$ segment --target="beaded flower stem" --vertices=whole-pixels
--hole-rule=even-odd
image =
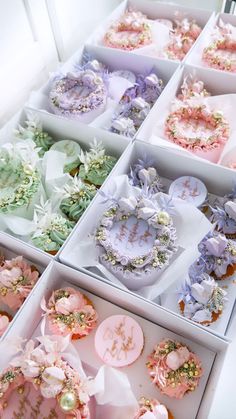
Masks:
[[[207,110],[206,106],[202,105],[200,106],[183,106],[170,114],[167,119],[165,125],[165,132],[168,138],[175,143],[191,151],[203,150],[205,151],[218,148],[222,144],[226,143],[229,137],[229,124],[220,112]],[[184,130],[180,130],[178,126],[180,122],[188,121],[190,120],[201,121],[207,124],[208,127],[212,129],[212,134],[207,139],[203,136],[189,137],[184,134]]]

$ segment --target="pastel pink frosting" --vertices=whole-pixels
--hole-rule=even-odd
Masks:
[[[134,419],[168,419],[168,411],[166,407],[157,400],[155,399],[150,400],[148,399],[142,398],[139,402],[140,407],[139,410],[135,416]]]
[[[157,345],[152,353],[148,358],[147,367],[154,384],[156,384],[162,393],[172,398],[181,399],[189,391],[194,391],[198,385],[202,372],[201,362],[195,354],[189,351],[187,347],[178,342],[168,340],[164,340]]]
[[[53,292],[47,304],[44,297],[41,303],[41,308],[45,311],[45,316],[48,321],[48,325],[51,332],[56,335],[66,336],[67,335],[78,335],[78,337],[86,336],[96,327],[98,315],[89,300],[80,292],[67,286],[66,288],[60,289]]]
[[[25,347],[19,356],[13,358],[8,367],[0,376],[0,391],[2,394],[0,401],[0,414],[1,418],[4,408],[4,404],[8,399],[13,391],[20,386],[24,385],[26,382],[32,384],[37,391],[38,389],[45,400],[59,397],[69,390],[67,388],[69,380],[70,387],[80,402],[77,407],[69,415],[65,415],[65,419],[69,419],[73,417],[77,419],[90,419],[90,413],[88,405],[89,397],[85,382],[81,378],[78,371],[72,368],[67,361],[63,359],[63,353],[67,348],[69,341],[65,338],[43,336],[39,339],[42,345],[37,345],[31,340],[27,342]],[[10,380],[4,377],[14,377]]]
[[[17,310],[22,305],[24,301],[27,297],[36,283],[39,277],[39,272],[31,266],[24,260],[22,256],[19,256],[13,259],[4,261],[0,268],[0,301],[5,304],[13,310]]]
[[[5,315],[0,314],[0,338],[6,330],[10,322],[9,318]]]

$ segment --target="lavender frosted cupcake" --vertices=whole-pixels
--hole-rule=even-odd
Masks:
[[[199,251],[201,254],[200,258],[195,262],[196,269],[202,269],[206,273],[212,276],[216,279],[225,279],[233,275],[235,271],[236,267],[236,243],[234,240],[228,239],[222,234],[215,232],[209,232],[199,244],[198,247]]]
[[[182,314],[187,318],[204,325],[209,325],[217,320],[222,313],[227,297],[226,299],[227,292],[222,289],[214,279],[207,274],[202,272],[200,267],[192,266],[189,271],[189,277],[182,288],[179,300],[179,306]]]
[[[150,110],[160,95],[164,87],[163,82],[154,72],[147,75],[141,74],[137,76],[134,86],[126,90],[120,102],[118,107],[115,111],[112,120],[110,130],[115,133],[129,137],[133,137],[147,116]]]
[[[115,157],[111,156],[105,154],[105,149],[102,142],[97,142],[95,138],[94,140],[90,145],[90,151],[86,152],[81,151],[80,157],[81,165],[79,169],[79,177],[84,181],[92,184],[97,186],[101,186],[113,168],[116,163],[117,159]]]
[[[216,229],[220,232],[224,234],[228,238],[232,239],[236,239],[236,185],[230,194],[227,195],[222,198],[218,198],[215,203],[215,207],[211,207],[212,213],[211,221],[216,223]]]
[[[138,159],[137,163],[136,163],[131,167],[129,175],[130,182],[133,186],[138,187],[142,189],[144,188],[148,188],[149,192],[152,193],[157,193],[162,191],[163,187],[161,181],[161,179],[156,170],[153,166],[153,162],[152,161],[147,159],[147,158],[142,159]]]
[[[137,290],[144,286],[153,284],[158,277],[169,264],[172,256],[177,251],[176,242],[176,232],[171,215],[163,208],[160,200],[154,195],[149,198],[141,195],[138,197],[120,198],[107,209],[102,218],[96,233],[96,240],[99,250],[101,263],[125,285],[130,289]]]

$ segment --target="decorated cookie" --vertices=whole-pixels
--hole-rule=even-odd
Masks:
[[[215,28],[212,34],[212,39],[209,45],[204,48],[202,56],[203,61],[210,67],[220,70],[232,72],[236,72],[236,61],[235,57],[236,47],[236,41],[235,36],[236,28],[229,23],[225,23],[220,19],[218,24]]]
[[[53,139],[47,132],[43,130],[42,124],[36,117],[25,121],[25,123],[26,127],[21,126],[19,125],[18,129],[16,132],[17,137],[21,139],[29,139],[33,140],[39,150],[39,156],[42,157],[50,148],[54,143]]]
[[[100,73],[88,69],[86,70],[78,71],[74,73],[68,73],[64,76],[60,78],[56,78],[53,82],[49,96],[49,103],[51,108],[54,113],[71,119],[75,119],[85,123],[90,123],[105,110],[107,99],[107,88]]]
[[[20,308],[24,301],[27,297],[36,283],[39,277],[39,272],[35,267],[30,265],[24,260],[22,256],[19,256],[15,258],[10,260],[6,260],[1,264],[0,269],[0,301],[6,305],[10,308],[15,311]]]
[[[142,397],[139,401],[139,410],[135,416],[134,419],[175,419],[172,415],[163,404],[160,403],[157,399],[153,399]]]
[[[189,273],[189,279],[187,280],[182,288],[181,294],[179,300],[179,305],[181,313],[187,318],[204,325],[208,325],[216,321],[222,313],[225,305],[227,292],[221,288],[215,280],[207,274],[202,273],[192,268]]]
[[[225,235],[214,232],[210,232],[205,236],[203,240],[199,243],[198,248],[200,255],[199,259],[195,263],[196,269],[200,269],[204,272],[207,273],[217,279],[225,279],[233,275],[235,271],[236,267],[236,242],[233,240],[227,239]]]
[[[98,326],[95,337],[95,349],[98,355],[104,363],[114,367],[124,367],[133,363],[138,359],[143,349],[144,343],[144,338],[142,330],[139,324],[131,317],[124,315],[115,315],[107,318]]]
[[[73,355],[69,353],[68,342],[64,339],[55,339],[55,337],[44,336],[37,339],[38,341],[31,340],[26,343],[25,347],[21,349],[20,354],[12,359],[10,363],[0,375],[0,415],[2,419],[12,418],[18,415],[22,417],[22,410],[25,419],[36,415],[39,417],[56,417],[62,419],[70,419],[75,418],[86,419],[90,419],[89,396],[85,381],[84,373],[76,367],[76,359],[73,359]],[[14,405],[10,402],[14,399]]]
[[[152,41],[152,36],[151,29],[148,23],[147,17],[140,12],[132,11],[127,10],[120,18],[120,19],[113,23],[106,33],[103,40],[104,45],[111,48],[116,48],[126,50],[133,50],[142,47],[151,43]]]
[[[198,208],[201,208],[204,204],[206,202],[208,193],[206,187],[202,181],[194,177],[188,176],[184,176],[179,178],[172,182],[169,188],[169,194],[171,197],[181,199],[193,205]]]
[[[163,394],[172,398],[181,399],[183,398],[185,394],[196,389],[203,372],[200,361],[196,355],[186,346],[176,341],[169,339],[165,339],[156,345],[151,355],[148,357],[147,368],[152,381],[159,389]]]
[[[70,172],[77,168],[80,164],[80,160],[79,156],[81,152],[81,149],[78,143],[74,141],[70,140],[62,140],[54,143],[50,150],[53,150],[58,151],[63,153],[66,154],[66,161],[64,169],[64,172]]]
[[[93,184],[84,183],[79,177],[75,176],[76,177],[70,179],[64,186],[63,188],[57,188],[57,191],[61,198],[61,202],[60,207],[61,211],[72,221],[77,222],[81,216],[87,208],[95,195],[96,195],[97,189]]]
[[[111,156],[105,154],[105,149],[101,142],[97,142],[95,138],[93,142],[90,145],[90,150],[84,153],[81,150],[80,158],[81,164],[79,172],[79,177],[85,181],[97,186],[101,186],[113,168],[117,160],[115,157]]]
[[[198,156],[208,159],[214,162],[217,162],[223,150],[225,143],[228,141],[230,133],[230,127],[228,121],[220,110],[213,110],[203,104],[193,104],[185,102],[175,109],[170,113],[165,122],[165,133],[168,139],[178,145],[192,152]]]
[[[117,202],[107,209],[102,218],[96,233],[96,241],[98,246],[101,263],[117,277],[123,283],[130,289],[137,290],[144,286],[153,284],[162,271],[169,265],[172,255],[177,251],[176,242],[176,232],[171,215],[163,208],[162,195],[153,195],[147,198],[143,196],[141,192],[139,197],[131,196],[129,198],[121,197]]]
[[[73,340],[78,339],[89,334],[96,326],[97,320],[97,313],[89,299],[86,296],[72,288],[68,288],[59,289],[53,292],[47,304],[44,297],[41,303],[41,307],[45,312],[45,314],[48,324],[50,330],[53,335],[59,335],[63,336],[70,335]]]

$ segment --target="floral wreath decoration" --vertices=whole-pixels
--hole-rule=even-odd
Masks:
[[[151,29],[148,23],[145,15],[140,12],[131,11],[127,10],[124,14],[117,22],[113,23],[106,33],[104,37],[103,42],[107,47],[121,49],[129,51],[139,48],[152,43],[152,36]]]
[[[168,138],[175,143],[191,151],[201,150],[205,151],[219,148],[221,145],[226,143],[229,138],[230,129],[228,121],[226,120],[221,111],[212,111],[205,105],[194,105],[186,103],[170,113],[165,123],[165,132]],[[204,123],[213,132],[207,136],[202,135],[198,135],[190,137],[184,133],[184,130],[180,130],[179,123],[183,122],[187,123],[192,120]]]
[[[90,398],[86,386],[86,382],[84,374],[82,370],[80,372],[72,366],[67,358],[71,360],[70,354],[64,351],[68,347],[69,339],[56,336],[44,336],[37,338],[36,342],[29,340],[24,347],[19,349],[20,355],[15,357],[10,361],[9,366],[0,374],[0,416],[8,405],[8,400],[12,392],[15,390],[21,395],[24,391],[24,385],[28,383],[32,384],[35,389],[40,392],[43,398],[48,399],[55,398],[61,411],[64,412],[66,419],[90,419],[89,405],[88,404]]]

